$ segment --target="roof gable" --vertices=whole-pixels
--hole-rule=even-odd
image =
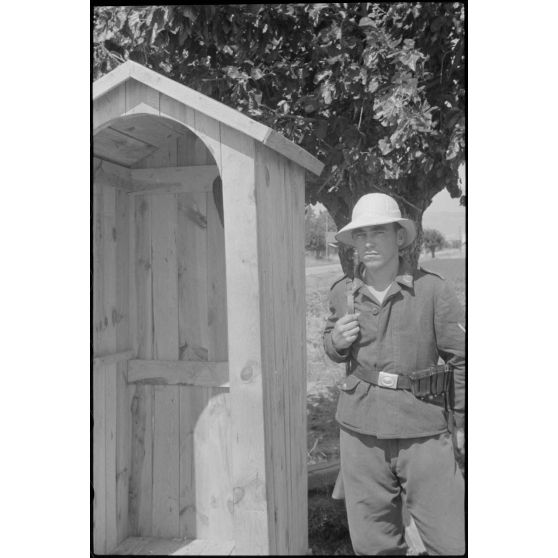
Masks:
[[[110,72],[93,83],[93,101],[97,100],[114,88],[129,79],[133,79],[146,85],[181,103],[223,123],[228,126],[249,136],[265,145],[317,175],[321,174],[324,164],[303,149],[270,128],[254,120],[240,112],[137,63],[128,60]]]

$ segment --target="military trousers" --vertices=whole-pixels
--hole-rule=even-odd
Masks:
[[[417,527],[425,547],[429,555],[463,555],[465,551],[464,516],[464,479],[455,459],[450,433],[420,438],[392,439],[380,439],[341,428],[340,439],[341,465],[350,535],[355,555],[401,555],[406,553],[402,507],[404,502]]]

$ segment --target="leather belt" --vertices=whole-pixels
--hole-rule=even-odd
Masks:
[[[412,390],[413,383],[419,380],[426,380],[429,376],[433,376],[441,372],[450,372],[453,368],[451,365],[446,364],[442,365],[435,365],[429,368],[408,373],[404,375],[372,370],[362,373],[367,377],[362,377],[358,372],[363,369],[357,367],[352,373],[360,379],[364,381],[380,387],[391,389],[395,389]]]

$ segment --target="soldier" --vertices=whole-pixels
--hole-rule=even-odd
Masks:
[[[454,444],[459,452],[463,451],[463,438],[465,373],[463,311],[452,288],[441,276],[424,269],[410,270],[399,256],[399,251],[412,243],[416,236],[415,223],[402,217],[396,201],[388,195],[373,193],[362,196],[354,207],[351,222],[336,234],[337,241],[354,247],[359,262],[353,279],[346,276],[334,284],[330,293],[330,313],[324,332],[325,351],[334,362],[347,363],[348,374],[341,388],[336,417],[340,427],[341,470],[351,539],[355,554],[406,554],[402,514],[403,499],[429,554],[464,555],[464,479],[455,459]],[[445,364],[437,365],[441,356]]]

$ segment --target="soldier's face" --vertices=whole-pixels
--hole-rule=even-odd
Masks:
[[[353,236],[360,260],[366,267],[372,271],[378,270],[382,268],[390,262],[398,258],[399,250],[405,239],[404,232],[401,228],[392,223],[366,227],[354,231]]]

